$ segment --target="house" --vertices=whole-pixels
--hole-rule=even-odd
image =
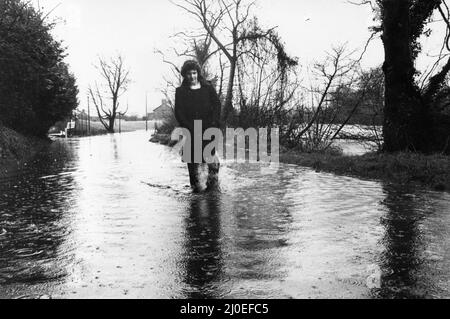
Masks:
[[[173,111],[173,110],[169,103],[166,99],[162,99],[162,104],[158,107],[151,113],[148,114],[148,119],[150,120],[157,121],[161,121],[172,115]]]

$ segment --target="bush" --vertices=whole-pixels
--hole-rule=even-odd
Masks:
[[[54,40],[50,32],[55,24],[47,22],[45,15],[41,12],[36,10],[29,4],[20,0],[1,0],[0,6],[0,114],[2,123],[11,128],[28,135],[45,136],[51,126],[58,121],[63,119],[70,115],[71,111],[76,108],[78,103],[77,98],[78,91],[74,76],[69,72],[68,67],[63,61],[64,51],[60,42]]]
[[[169,112],[171,113],[166,114],[165,118],[163,119],[162,124],[158,125],[159,124],[155,124],[155,130],[157,134],[171,134],[175,129],[178,125],[177,121],[173,112]]]

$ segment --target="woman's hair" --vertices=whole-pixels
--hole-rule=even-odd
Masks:
[[[207,84],[207,82],[204,78],[202,72],[201,66],[200,65],[197,61],[193,60],[187,60],[183,65],[181,69],[181,74],[183,78],[183,86],[187,86],[188,84],[188,80],[187,82],[186,76],[189,71],[193,70],[197,71],[198,75],[198,79],[201,84],[203,85]]]

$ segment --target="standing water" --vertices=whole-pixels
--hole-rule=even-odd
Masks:
[[[56,141],[20,170],[0,179],[0,298],[324,298],[450,298],[450,195],[421,189],[314,172],[310,169],[283,164],[276,173],[254,164],[223,163],[220,175],[222,193],[192,194],[188,186],[188,173],[179,156],[166,147],[149,143],[146,131],[122,134]]]

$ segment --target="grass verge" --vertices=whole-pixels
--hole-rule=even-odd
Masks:
[[[429,188],[438,191],[450,191],[450,157],[442,155],[425,155],[414,153],[398,153],[394,154],[370,153],[359,156],[349,156],[338,154],[337,152],[329,153],[311,153],[291,151],[283,151],[279,154],[281,163],[293,164],[306,167],[310,167],[318,171],[333,173],[338,175],[342,175],[368,179],[382,180],[402,184],[415,184]],[[165,145],[169,145],[170,141],[170,136],[165,134],[157,134],[152,137],[151,142]]]
[[[17,165],[35,155],[37,152],[50,143],[50,140],[33,137],[24,136],[11,129],[5,127],[0,124],[0,177],[5,176],[14,165]]]

